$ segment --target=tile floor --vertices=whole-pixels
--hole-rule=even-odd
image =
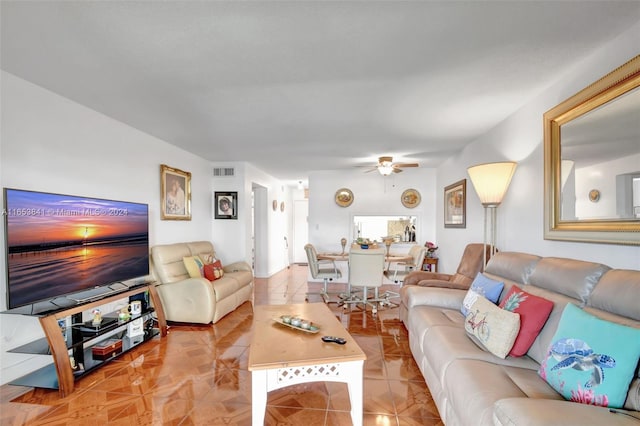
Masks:
[[[166,338],[151,340],[77,381],[75,393],[65,398],[59,398],[57,391],[5,385],[0,388],[0,425],[251,425],[251,376],[247,369],[252,312],[252,305],[247,302],[213,326],[172,325]],[[442,425],[437,410],[421,375],[410,353],[406,330],[398,318],[397,308],[386,308],[374,316],[357,308],[342,309],[331,303],[331,308],[367,355],[364,367],[364,425]],[[351,425],[348,391],[345,384],[317,382],[289,387],[269,393],[265,421],[266,425]],[[307,266],[294,265],[268,279],[256,279],[255,304],[304,303],[306,292],[318,290],[322,284],[307,283]],[[320,297],[311,296],[310,302],[320,302]]]

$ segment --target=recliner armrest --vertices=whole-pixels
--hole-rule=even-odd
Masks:
[[[427,280],[432,280],[449,281],[453,275],[432,272],[426,271],[414,271],[407,275],[404,281],[404,285],[417,285],[420,281]]]

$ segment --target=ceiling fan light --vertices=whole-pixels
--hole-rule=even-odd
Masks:
[[[380,164],[378,167],[378,171],[379,171],[381,175],[386,176],[391,175],[389,174],[393,173],[393,166],[390,164]]]

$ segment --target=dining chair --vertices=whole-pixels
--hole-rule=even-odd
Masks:
[[[421,270],[426,254],[426,247],[419,245],[415,245],[410,248],[408,255],[411,259],[396,263],[394,269],[389,269],[384,272],[386,277],[395,283],[402,283],[404,279],[409,273],[417,270]]]
[[[315,247],[311,244],[306,244],[304,247],[308,261],[309,270],[313,279],[323,279],[323,287],[322,291],[318,293],[310,292],[306,293],[305,301],[308,301],[310,295],[320,295],[325,303],[330,303],[330,298],[328,290],[328,282],[338,279],[342,277],[342,273],[337,267],[334,260],[328,259],[319,259]]]
[[[349,255],[349,270],[348,293],[344,299],[339,303],[346,307],[352,305],[361,305],[365,311],[367,306],[371,306],[373,314],[377,313],[378,307],[382,307],[386,305],[393,305],[390,301],[390,295],[386,293],[380,295],[379,290],[382,285],[385,261],[385,248],[376,248],[362,249],[355,246],[351,248]],[[369,296],[370,291],[373,291],[373,297]]]

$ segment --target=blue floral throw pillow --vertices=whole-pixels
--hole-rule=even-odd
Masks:
[[[476,301],[479,295],[483,296],[495,304],[498,300],[501,293],[504,287],[504,283],[490,279],[481,273],[478,273],[471,285],[464,299],[460,310],[466,319],[470,308]]]
[[[630,327],[602,320],[569,303],[564,310],[555,335],[552,339],[547,356],[540,366],[538,374],[567,400],[586,404],[619,408],[624,405],[629,387],[640,357],[640,329]]]

